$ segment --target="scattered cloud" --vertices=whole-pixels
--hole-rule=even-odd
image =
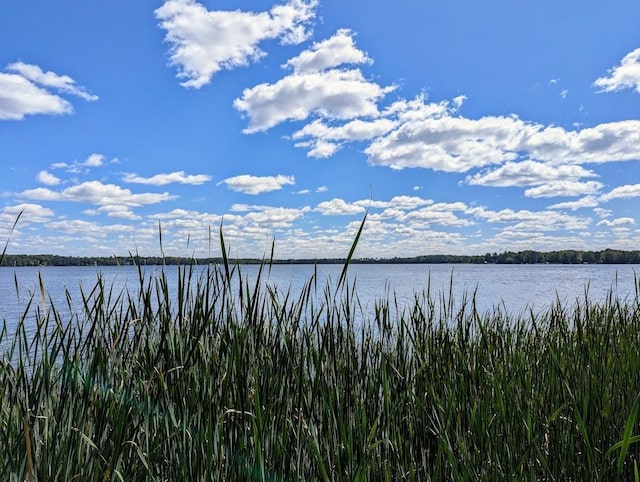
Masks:
[[[267,54],[258,47],[262,41],[278,38],[283,44],[298,44],[307,39],[309,35],[309,26],[315,16],[316,0],[291,0],[281,5],[274,6],[267,12],[223,11],[210,11],[203,5],[193,0],[166,0],[162,6],[155,10],[155,14],[166,34],[165,39],[170,45],[170,63],[178,68],[178,78],[187,79],[180,83],[185,87],[200,88],[209,83],[214,75],[222,70],[228,70],[245,66]]]
[[[25,116],[41,114],[54,115],[68,114],[74,111],[70,102],[54,92],[59,92],[78,96],[88,101],[93,101],[99,98],[90,94],[82,87],[77,85],[73,79],[65,74],[61,76],[52,72],[45,72],[38,66],[21,62],[15,62],[7,66],[5,72],[0,72],[0,120],[22,120]]]
[[[612,220],[604,219],[598,222],[596,226],[601,226],[616,227],[626,225],[635,225],[635,219],[630,217],[622,217],[618,218]]]
[[[354,142],[371,140],[392,130],[398,124],[392,120],[383,118],[368,120],[356,119],[341,125],[329,125],[328,122],[317,119],[295,132],[292,137],[295,140],[303,140],[296,143],[296,147],[308,148],[307,157],[326,158],[335,154],[346,141]]]
[[[86,167],[99,167],[103,165],[104,163],[104,155],[95,153],[93,153],[82,163],[81,164]]]
[[[365,208],[359,205],[353,204],[349,204],[341,199],[335,198],[331,200],[319,203],[315,210],[326,216],[330,215],[334,216],[339,215],[351,215],[365,212]]]
[[[595,86],[600,88],[600,92],[613,92],[628,89],[635,89],[636,92],[640,93],[640,47],[627,54],[622,60],[620,64],[614,68],[609,70],[608,75],[597,79],[594,83]]]
[[[319,72],[346,64],[370,64],[374,62],[362,51],[355,47],[354,34],[348,29],[340,29],[335,35],[328,39],[321,42],[314,43],[310,49],[304,51],[299,55],[287,61],[284,67],[290,67],[296,74],[305,73]]]
[[[500,187],[523,186],[530,186],[553,182],[566,181],[575,181],[584,177],[597,177],[595,173],[578,165],[565,165],[555,166],[551,164],[529,160],[518,162],[508,162],[496,169],[481,172],[466,178],[467,184]]]
[[[43,223],[49,221],[54,214],[54,212],[50,209],[37,204],[27,203],[22,203],[16,205],[4,207],[0,212],[0,220],[9,223],[14,223],[19,214],[20,216],[20,223]]]
[[[124,189],[116,185],[110,184],[104,184],[98,181],[90,181],[68,187],[60,191],[55,191],[48,188],[38,188],[26,190],[17,195],[21,198],[44,201],[62,201],[79,202],[102,206],[119,206],[138,207],[150,204],[154,204],[173,199],[177,197],[168,193],[147,193],[137,194],[133,193],[128,189]]]
[[[294,185],[295,181],[294,177],[281,175],[273,176],[262,176],[241,175],[228,178],[218,183],[218,185],[225,183],[229,189],[246,194],[256,195],[262,193],[274,191],[282,189],[286,185]]]
[[[283,122],[304,120],[313,115],[329,119],[349,120],[359,117],[375,116],[379,115],[377,102],[388,93],[395,90],[395,86],[383,87],[366,79],[359,69],[342,69],[334,68],[346,63],[366,63],[371,62],[365,54],[355,49],[350,31],[341,29],[335,36],[326,41],[314,44],[312,48],[303,52],[298,56],[288,62],[285,66],[294,68],[293,73],[284,77],[273,84],[265,83],[244,90],[241,97],[234,100],[234,107],[248,116],[249,124],[244,133],[253,133],[267,130]]]
[[[576,230],[587,229],[591,221],[590,218],[573,216],[557,211],[544,210],[540,211],[522,210],[516,211],[509,209],[505,209],[498,211],[487,210],[481,207],[471,208],[466,212],[473,215],[479,219],[483,219],[490,223],[516,223],[510,228],[513,230],[539,232],[544,232],[560,230]]]
[[[542,197],[546,198],[555,197],[573,197],[596,194],[603,186],[602,183],[595,181],[582,182],[572,181],[555,181],[525,190],[524,195],[527,197],[538,198]]]
[[[45,170],[42,170],[37,174],[36,179],[41,183],[47,185],[52,186],[60,184],[61,180],[59,178]]]
[[[609,201],[615,199],[622,199],[640,197],[640,184],[636,184],[634,185],[625,185],[617,187],[613,189],[608,193],[602,195],[599,199],[603,201]]]
[[[203,174],[193,175],[188,175],[183,171],[178,171],[176,172],[158,174],[148,178],[142,177],[132,173],[128,173],[123,177],[123,181],[129,183],[145,184],[150,185],[161,186],[173,183],[196,185],[200,185],[211,180],[211,176]]]
[[[570,201],[558,203],[549,206],[549,209],[568,209],[574,211],[579,209],[588,208],[595,208],[599,205],[599,201],[593,196],[586,196],[576,201]]]

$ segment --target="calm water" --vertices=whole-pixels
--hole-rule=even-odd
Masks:
[[[477,306],[481,312],[499,306],[516,315],[526,310],[542,311],[558,298],[564,303],[571,303],[583,298],[587,287],[591,301],[602,301],[610,291],[621,299],[633,299],[635,295],[634,277],[636,272],[640,273],[640,265],[447,265],[410,264],[406,265],[352,265],[349,269],[349,279],[356,282],[357,293],[364,309],[372,311],[376,299],[387,298],[387,293],[395,293],[400,303],[410,302],[416,292],[423,292],[429,285],[433,300],[444,292],[448,297],[451,279],[454,299],[458,307],[465,294],[476,292]],[[41,304],[38,275],[42,277],[46,292],[60,311],[66,310],[65,288],[71,293],[72,305],[78,312],[83,303],[80,294],[81,286],[87,293],[94,286],[99,272],[108,286],[113,285],[115,293],[126,287],[134,293],[138,285],[136,267],[70,267],[10,268],[0,268],[0,319],[6,320],[9,332],[21,315],[31,294],[35,294],[34,301]],[[299,293],[302,286],[314,272],[313,265],[274,265],[266,281],[282,290],[290,288],[294,295]],[[339,277],[342,265],[318,265],[319,296],[326,282],[335,282]],[[170,266],[166,268],[170,286],[175,289],[178,267]],[[242,274],[250,279],[256,275],[258,266],[241,266]],[[145,267],[146,274],[151,276],[161,268]]]

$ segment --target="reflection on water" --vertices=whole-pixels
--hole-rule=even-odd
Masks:
[[[355,264],[349,267],[349,283],[355,282],[356,292],[365,313],[372,313],[376,300],[387,299],[394,293],[400,307],[413,301],[415,293],[428,292],[436,303],[444,295],[447,300],[452,293],[454,303],[459,307],[463,299],[468,298],[475,292],[477,308],[481,313],[499,307],[515,315],[529,309],[540,312],[559,299],[565,306],[584,299],[586,291],[591,302],[601,302],[611,292],[622,300],[634,299],[635,293],[635,274],[640,266],[626,265],[522,265],[408,264]],[[42,305],[38,274],[42,277],[47,298],[46,303],[52,302],[61,313],[69,317],[72,312],[80,313],[83,305],[81,290],[87,295],[95,285],[99,275],[103,279],[105,286],[117,294],[124,288],[135,294],[139,285],[137,268],[129,266],[113,267],[39,267],[0,268],[0,318],[4,320],[10,333],[22,315],[29,300],[33,295],[33,304],[26,320],[35,323],[35,305]],[[289,290],[294,297],[299,294],[305,282],[317,271],[317,297],[322,298],[326,283],[336,284],[342,269],[342,265],[275,265],[263,272],[264,281],[282,292]],[[178,266],[167,266],[166,272],[170,290],[176,291]],[[240,267],[244,279],[254,280],[259,266],[247,265]],[[147,277],[158,274],[162,267],[144,267]]]

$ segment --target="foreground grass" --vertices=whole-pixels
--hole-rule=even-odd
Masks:
[[[475,310],[473,298],[454,304],[450,298],[418,293],[409,308],[400,309],[392,294],[386,293],[369,317],[359,308],[356,286],[341,278],[338,287],[318,286],[313,275],[299,295],[276,289],[258,279],[250,282],[226,263],[195,274],[194,267],[170,268],[178,270],[177,296],[172,295],[164,272],[152,278],[139,271],[139,289],[115,293],[99,278],[92,290],[83,292],[82,310],[66,319],[41,290],[42,300],[32,299],[14,334],[0,330],[0,346],[7,346],[0,365],[0,480],[58,480],[97,481],[126,480],[633,480],[637,475],[640,374],[640,303],[637,299],[622,303],[612,297],[596,305],[586,299],[570,307],[552,306],[547,312],[515,318],[500,310],[482,315]],[[26,330],[35,323],[36,333]]]

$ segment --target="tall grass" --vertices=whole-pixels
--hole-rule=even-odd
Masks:
[[[0,480],[76,481],[191,480],[632,480],[637,476],[640,374],[640,298],[623,303],[613,297],[595,305],[586,298],[567,308],[557,303],[546,312],[513,318],[503,309],[479,314],[473,296],[455,305],[450,294],[417,293],[408,308],[400,308],[392,292],[382,295],[370,316],[359,307],[356,284],[341,276],[338,285],[319,285],[314,273],[298,295],[263,282],[265,264],[255,280],[249,280],[225,257],[222,266],[167,268],[152,278],[139,269],[138,289],[116,292],[99,277],[92,289],[82,291],[82,310],[63,316],[42,289],[41,300],[31,299],[12,334],[5,323],[0,331],[0,346],[7,346],[0,365]],[[165,270],[178,269],[177,294],[172,296]]]

